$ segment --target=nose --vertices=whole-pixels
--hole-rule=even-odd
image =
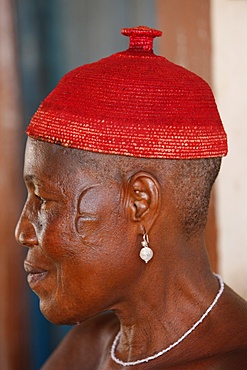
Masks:
[[[15,237],[18,243],[22,245],[27,247],[31,247],[38,244],[38,242],[36,234],[35,229],[28,216],[27,217],[27,213],[24,208],[22,213],[16,226],[15,233]]]

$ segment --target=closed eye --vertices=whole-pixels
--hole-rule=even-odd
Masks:
[[[48,199],[43,198],[35,193],[34,194],[37,200],[38,199],[39,200],[41,208],[43,208],[45,206],[48,201]]]

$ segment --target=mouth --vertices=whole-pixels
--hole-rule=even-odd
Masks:
[[[27,279],[28,283],[32,289],[38,282],[39,282],[44,279],[48,272],[48,271],[34,266],[27,261],[25,261],[24,264],[24,268],[25,270],[28,274]]]

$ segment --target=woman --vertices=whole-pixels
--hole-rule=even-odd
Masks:
[[[247,365],[247,303],[222,282],[221,277],[212,273],[205,248],[204,235],[210,192],[220,167],[221,159],[227,152],[226,136],[210,89],[206,83],[194,74],[152,53],[152,41],[162,32],[144,27],[122,30],[130,39],[130,49],[94,63],[80,67],[66,75],[38,109],[27,130],[28,137],[25,156],[24,177],[28,192],[28,197],[16,229],[17,240],[29,249],[24,265],[27,272],[29,285],[40,298],[40,308],[47,319],[57,324],[77,324],[41,369],[93,369],[108,370],[129,367],[136,369],[245,369]]]

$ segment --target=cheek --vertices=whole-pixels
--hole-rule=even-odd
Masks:
[[[107,218],[97,218],[97,220],[78,219],[78,226],[81,222],[83,231],[80,236],[74,228],[67,225],[72,222],[60,217],[53,217],[51,222],[47,222],[47,229],[44,238],[44,243],[46,247],[46,252],[56,264],[55,279],[53,274],[52,286],[53,292],[47,299],[42,301],[42,309],[51,321],[60,320],[60,322],[73,323],[77,321],[82,321],[90,316],[102,311],[113,308],[122,298],[127,286],[131,287],[132,283],[136,281],[140,272],[136,261],[139,259],[134,237],[129,236],[128,223],[118,214],[110,212]],[[58,319],[58,314],[63,316]]]
[[[120,200],[121,196],[120,189],[116,186],[103,187],[92,188],[83,193],[79,200],[77,217],[76,218],[76,229],[81,238],[82,243],[86,246],[97,248],[107,244],[109,245],[110,241],[114,243],[114,241],[119,234],[119,230],[123,227],[126,222],[125,218],[123,214]]]
[[[115,247],[123,242],[126,225],[124,221],[119,219],[119,215],[116,215],[112,213],[109,213],[108,217],[102,218],[100,217],[96,219],[90,219],[83,217],[78,217],[76,220],[76,227],[77,233],[80,237],[82,245],[87,248],[98,249],[104,248],[106,252],[106,250],[112,246],[116,246]]]
[[[69,209],[64,207],[53,207],[52,209],[48,209],[40,213],[38,221],[39,229],[37,233],[38,237],[39,244],[45,254],[49,256],[53,260],[56,262],[62,261],[60,260],[71,257],[76,253],[76,245],[78,241],[77,235],[72,215],[76,213],[73,209]]]
[[[54,298],[59,306],[66,301],[66,309],[78,317],[76,321],[83,321],[85,318],[102,311],[114,308],[117,303],[122,299],[126,293],[126,287],[131,288],[132,284],[137,280],[140,273],[140,269],[136,263],[138,255],[126,240],[126,245],[124,242],[120,243],[121,237],[116,239],[116,246],[111,239],[105,237],[102,241],[102,245],[97,247],[89,247],[81,246],[81,252],[72,258],[65,258],[62,264],[59,265],[57,271],[56,295]]]

